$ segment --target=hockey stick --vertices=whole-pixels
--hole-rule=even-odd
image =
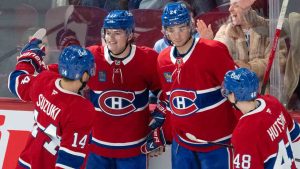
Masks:
[[[47,33],[46,35],[52,34],[54,32],[58,30],[63,27],[64,27],[64,30],[68,29],[67,28],[67,24],[73,21],[74,20],[70,20],[70,17],[74,11],[74,5],[70,5],[66,10],[64,21],[64,22],[57,25],[53,27],[48,30],[47,29]]]
[[[66,31],[67,25],[68,23],[72,21],[73,20],[69,21],[69,19],[72,14],[74,10],[74,6],[72,5],[70,5],[66,10],[64,21],[64,22],[57,25],[53,27],[48,30],[47,29],[46,35],[49,35],[58,30],[62,28],[63,26]],[[8,58],[13,55],[19,51],[19,48],[17,47],[9,51],[4,54],[5,55],[0,56],[0,63],[4,60]]]
[[[277,48],[278,42],[282,28],[283,23],[287,8],[289,0],[283,0],[283,1],[280,13],[278,20],[276,29],[275,33],[271,50],[269,57],[268,63],[267,67],[265,71],[264,78],[261,91],[261,94],[265,94],[266,87],[269,80],[270,73],[271,69],[275,56],[276,48]]]
[[[42,40],[43,38],[46,34],[46,29],[44,28],[40,28],[40,29],[35,32],[35,34],[31,37],[34,38]],[[19,51],[19,48],[15,48],[11,50],[5,54],[0,57],[0,63],[7,58],[13,55]]]
[[[40,29],[36,31],[34,35],[33,34],[32,38],[36,38],[37,39],[42,40],[46,34],[46,29],[44,28],[40,28]]]
[[[74,6],[72,5],[70,5],[67,9],[65,14],[64,21],[64,29],[66,32],[67,28],[68,21],[74,10]]]
[[[232,148],[233,148],[233,146],[228,144],[219,143],[211,141],[202,140],[197,138],[197,137],[190,133],[186,133],[186,137],[191,140],[199,143],[208,144],[212,144],[225,147]]]

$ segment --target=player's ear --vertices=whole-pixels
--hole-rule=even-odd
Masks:
[[[228,98],[227,96],[228,100],[232,103],[235,103],[236,99],[234,93],[232,93],[228,94]]]
[[[90,77],[88,73],[87,72],[83,72],[85,73],[82,75],[82,78],[83,82],[88,82],[88,81]]]
[[[134,36],[134,33],[132,31],[128,36],[128,42],[132,41]]]

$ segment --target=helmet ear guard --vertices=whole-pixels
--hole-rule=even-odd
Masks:
[[[222,93],[226,98],[232,92],[235,96],[236,101],[250,101],[256,99],[258,94],[259,80],[256,74],[253,72],[245,68],[237,68],[239,69],[229,71],[225,74],[224,79],[224,81],[222,87]]]
[[[66,47],[62,52],[59,57],[58,68],[59,66],[59,74],[63,77],[72,80],[77,80],[81,79],[84,73],[87,72],[90,76],[94,76],[95,74],[95,66],[94,57],[91,52],[79,46],[75,45],[71,45],[71,46]]]

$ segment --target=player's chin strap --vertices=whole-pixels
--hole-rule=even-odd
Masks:
[[[78,90],[78,94],[82,95],[81,92],[86,86],[87,84],[87,80],[85,83],[82,79],[82,77],[79,79],[82,84],[80,88]]]
[[[231,103],[234,108],[239,111],[241,110],[236,106],[237,101],[234,102],[236,103]]]
[[[239,111],[241,111],[236,105],[238,101],[237,101],[236,97],[234,103],[231,103],[234,108]]]

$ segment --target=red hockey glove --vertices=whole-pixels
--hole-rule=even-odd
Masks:
[[[45,56],[45,47],[40,48],[39,45],[43,42],[40,40],[35,38],[31,40],[30,41],[30,42],[26,44],[24,48],[21,50],[20,55],[17,59],[17,64],[21,62],[27,62],[31,64],[34,68],[36,72],[40,72],[43,70],[48,69],[43,61],[43,57]]]
[[[164,102],[159,102],[154,110],[151,114],[152,118],[152,119],[149,124],[149,127],[153,130],[157,128],[162,126],[165,120],[166,112],[166,103]]]
[[[146,141],[141,147],[141,152],[145,154],[152,152],[161,147],[163,147],[167,144],[166,143],[164,136],[163,131],[161,127],[154,129],[148,136],[147,135]]]
[[[69,29],[66,30],[66,31],[64,29],[60,30],[57,34],[56,39],[56,44],[58,49],[62,50],[66,47],[72,45],[79,45],[80,47],[80,42],[77,40],[76,33],[73,31]]]

